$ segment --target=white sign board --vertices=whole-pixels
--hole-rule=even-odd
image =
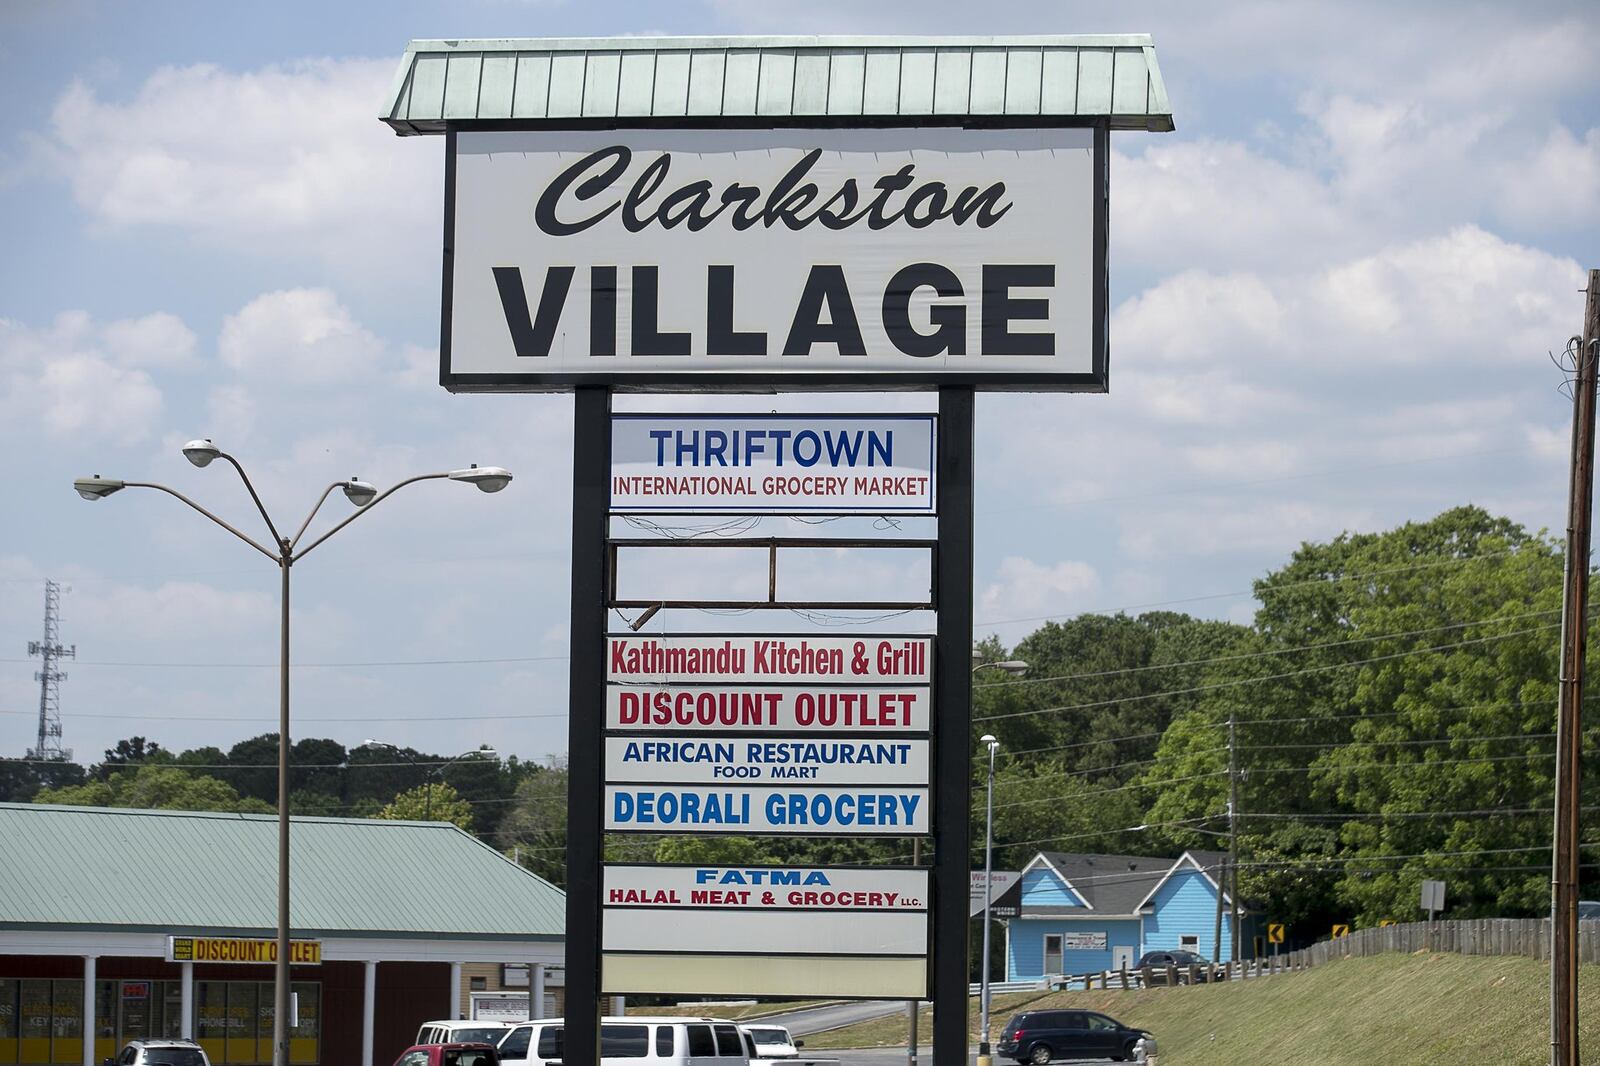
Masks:
[[[815,733],[833,732],[917,734],[929,732],[931,717],[930,693],[926,686],[843,688],[718,685],[674,686],[610,684],[606,690],[606,726],[607,730],[666,729],[685,732],[761,731]]]
[[[780,514],[807,513],[934,513],[935,418],[931,415],[834,416],[830,415],[731,415],[697,416],[618,413],[612,419],[611,507],[614,512],[726,512]]]
[[[587,382],[676,383],[711,388],[763,383],[777,387],[968,382],[993,387],[1104,389],[1104,159],[1090,128],[981,129],[953,128],[456,131],[447,140],[447,221],[442,378],[447,388],[560,389]]]
[[[1068,932],[1063,934],[1063,950],[1105,950],[1108,942],[1107,933],[1103,931],[1097,932]]]
[[[830,739],[679,736],[611,736],[605,740],[604,765],[607,782],[653,782],[716,785],[720,784],[770,781],[827,785],[926,785],[930,782],[929,741],[921,739]]]
[[[867,867],[823,868],[801,867],[708,867],[659,865],[655,866],[606,866],[603,879],[603,897],[606,907],[705,908],[719,912],[731,907],[776,911],[803,911],[826,914],[889,911],[926,913],[929,901],[929,871],[922,869]],[[760,944],[727,946],[730,951],[760,950]]]
[[[983,871],[977,870],[970,873],[970,916],[975,917],[982,914],[986,899],[990,905],[1020,879],[1020,874],[1016,872],[991,871],[989,875],[989,890],[986,897],[984,890],[985,875]]]
[[[607,830],[681,834],[726,833],[760,835],[856,835],[921,836],[931,832],[928,787],[783,787],[775,786],[679,787],[648,785],[607,785],[605,789],[605,826]]]
[[[926,637],[816,637],[801,635],[755,636],[656,636],[612,635],[607,637],[607,680],[625,682],[686,683],[712,681],[855,684],[874,683],[927,683],[931,678],[931,639]]]

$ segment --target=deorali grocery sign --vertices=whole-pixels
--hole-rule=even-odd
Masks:
[[[968,382],[990,387],[1097,389],[1105,387],[1104,133],[1093,129],[909,129],[455,131],[450,134],[442,378],[455,389],[560,389],[583,383],[692,384],[705,389],[758,383],[798,388]]]

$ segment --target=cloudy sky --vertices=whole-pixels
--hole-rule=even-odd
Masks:
[[[25,644],[39,635],[44,577],[64,582],[63,637],[79,651],[62,691],[65,740],[83,759],[134,733],[175,748],[232,742],[276,727],[276,570],[169,498],[130,492],[90,507],[69,488],[84,473],[165,481],[246,525],[255,518],[229,470],[190,468],[177,450],[188,437],[212,436],[247,463],[272,509],[294,525],[327,482],[356,474],[377,483],[475,462],[511,466],[519,480],[493,498],[452,485],[417,485],[338,537],[296,569],[296,732],[359,743],[368,736],[450,753],[483,743],[535,759],[564,749],[570,398],[449,396],[436,383],[443,140],[396,138],[376,116],[408,39],[641,34],[1151,32],[1179,126],[1176,134],[1115,134],[1111,167],[1112,393],[1106,396],[981,396],[978,406],[978,630],[1014,642],[1045,617],[1158,606],[1247,621],[1250,584],[1305,540],[1384,528],[1471,500],[1536,528],[1562,526],[1568,407],[1548,355],[1581,326],[1583,268],[1600,265],[1600,9],[1588,3],[1128,3],[740,0],[212,4],[13,0],[0,8],[0,205],[7,223],[0,275],[0,680],[0,755],[19,756],[33,741],[38,694]],[[858,576],[820,558],[809,563],[819,583],[906,580],[906,571]]]

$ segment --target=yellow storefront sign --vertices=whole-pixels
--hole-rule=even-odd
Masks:
[[[275,964],[277,960],[277,942],[270,939],[191,937],[169,936],[168,941],[167,961],[184,962],[238,964]],[[293,940],[290,945],[290,963],[294,965],[316,965],[321,963],[321,941],[307,940]]]

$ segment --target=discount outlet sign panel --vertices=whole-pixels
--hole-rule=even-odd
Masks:
[[[931,415],[878,416],[784,415],[701,416],[618,414],[612,420],[611,508],[614,512],[862,513],[934,514],[933,467],[935,452],[935,418]]]
[[[1103,213],[1096,199],[1104,162],[1091,129],[918,129],[457,131],[450,136],[442,377],[447,388],[558,389],[598,382],[691,384],[699,388],[736,388],[743,382],[790,388],[964,381],[987,387],[1104,389]]]

